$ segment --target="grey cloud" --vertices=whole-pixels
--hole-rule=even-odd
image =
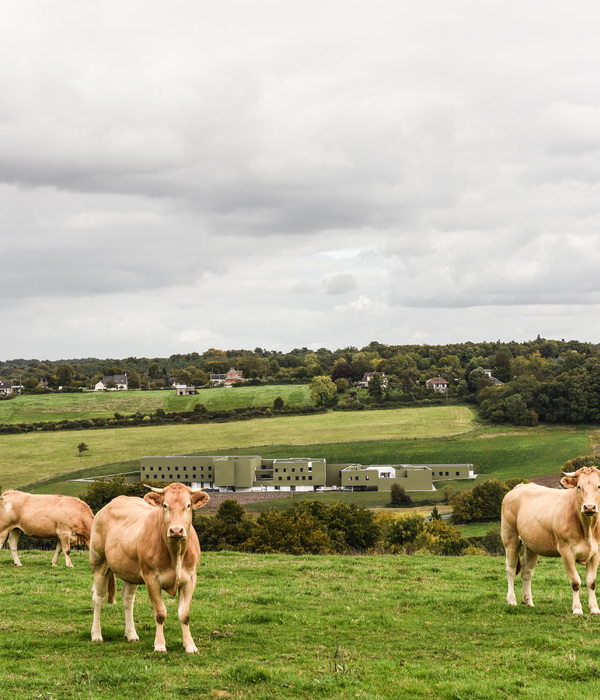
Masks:
[[[341,295],[358,288],[357,282],[351,274],[340,273],[325,280],[324,279],[323,286],[327,294],[332,295]]]

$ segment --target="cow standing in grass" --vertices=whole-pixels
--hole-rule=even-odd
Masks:
[[[18,567],[22,566],[17,550],[17,545],[21,532],[33,537],[59,539],[52,561],[52,566],[56,566],[60,552],[64,552],[67,567],[73,566],[70,556],[71,545],[82,544],[89,546],[93,514],[89,506],[77,498],[60,495],[36,495],[10,489],[0,496],[0,549],[7,538],[14,563]]]
[[[94,575],[93,600],[94,615],[91,633],[92,641],[102,642],[100,615],[105,597],[111,604],[115,597],[115,576],[124,581],[122,597],[125,614],[125,636],[130,641],[139,641],[132,615],[135,593],[139,585],[145,584],[154,610],[156,625],[154,651],[166,652],[163,627],[167,612],[160,592],[164,589],[171,596],[178,594],[178,615],[181,625],[185,652],[198,653],[189,629],[191,599],[196,583],[196,572],[200,555],[198,538],[192,524],[192,510],[206,505],[210,497],[202,491],[195,491],[180,483],[173,483],[162,489],[154,488],[143,498],[120,496],[112,500],[97,513],[92,530],[90,549],[90,561]]]
[[[592,467],[584,467],[572,473],[565,473],[561,480],[564,490],[553,489],[533,484],[519,484],[503,498],[501,518],[501,533],[506,552],[506,568],[508,580],[507,603],[517,605],[514,589],[514,578],[521,568],[523,588],[523,604],[533,607],[531,584],[534,568],[540,556],[556,557],[561,555],[571,585],[573,596],[573,614],[578,615],[583,614],[579,594],[581,579],[574,565],[581,564],[586,566],[586,582],[588,590],[588,603],[591,614],[600,614],[595,592],[597,570],[600,559],[599,545],[600,541],[600,471]],[[524,549],[522,568],[519,553],[522,542]]]

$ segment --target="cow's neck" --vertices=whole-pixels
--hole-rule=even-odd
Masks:
[[[598,522],[599,515],[597,513],[591,516],[586,516],[580,512],[579,517],[584,535],[585,539],[590,542],[595,537],[596,529]]]
[[[172,566],[175,572],[175,579],[174,590],[178,589],[183,563],[183,561],[188,548],[188,538],[170,538],[165,536],[165,542],[167,550],[170,554]]]

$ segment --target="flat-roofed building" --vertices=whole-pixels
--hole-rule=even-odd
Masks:
[[[475,478],[471,464],[440,464],[418,465],[400,464],[392,465],[328,464],[324,458],[287,458],[265,459],[256,455],[234,456],[176,455],[172,456],[150,456],[141,458],[140,479],[168,483],[177,481],[198,489],[205,488],[226,492],[271,491],[308,492],[323,488],[337,489],[391,491],[393,483],[398,483],[407,491],[435,491],[434,481]]]

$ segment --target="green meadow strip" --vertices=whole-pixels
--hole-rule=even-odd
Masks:
[[[505,603],[506,588],[503,558],[484,557],[386,556],[336,557],[235,554],[227,552],[202,554],[191,612],[191,629],[200,651],[196,657],[183,653],[175,600],[165,595],[168,613],[165,629],[167,654],[153,653],[154,621],[145,589],[139,588],[134,609],[140,643],[126,642],[121,602],[103,608],[103,644],[90,642],[92,578],[85,551],[74,552],[74,570],[50,566],[51,552],[22,552],[23,569],[13,567],[8,550],[0,553],[0,594],[3,600],[0,621],[0,680],[4,697],[87,698],[193,697],[262,699],[283,698],[424,698],[497,700],[514,697],[551,699],[595,697],[600,691],[600,650],[597,642],[600,620],[585,613],[581,618],[571,615],[571,591],[560,560],[541,559],[534,581],[535,608],[511,608]]]

